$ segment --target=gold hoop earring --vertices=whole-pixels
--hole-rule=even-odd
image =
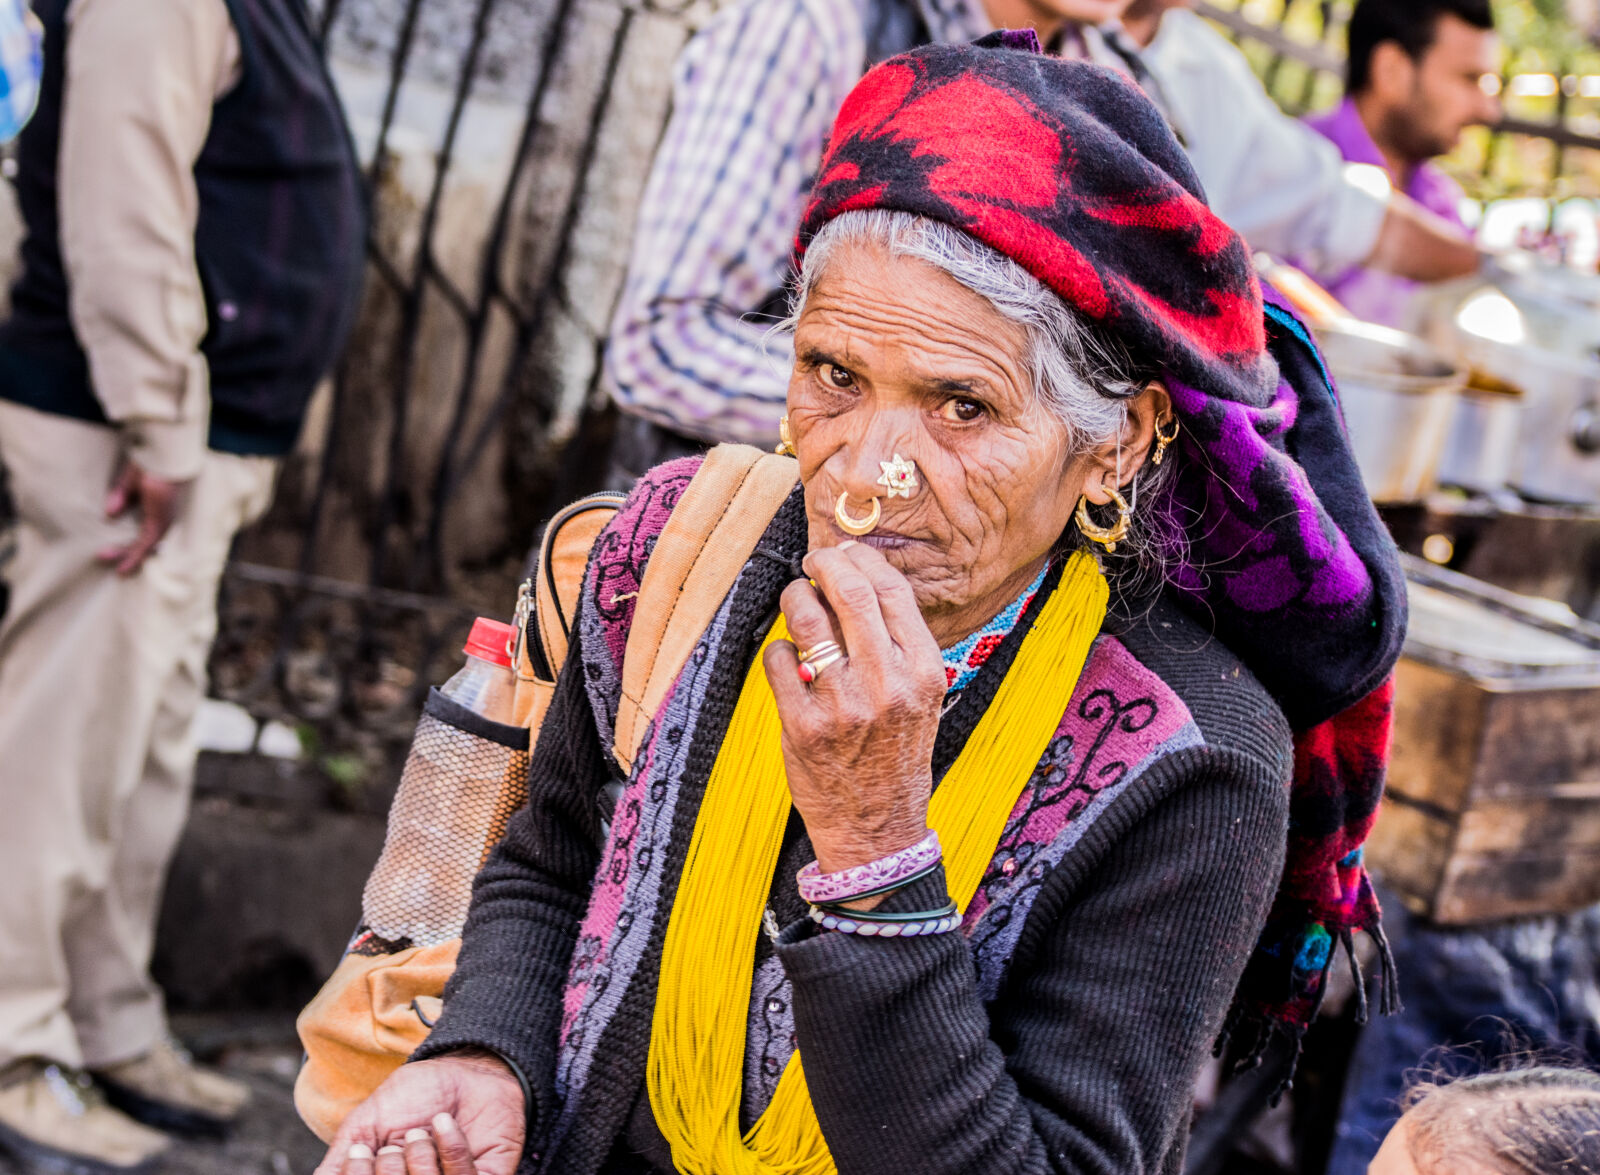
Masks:
[[[871,499],[871,508],[865,517],[852,516],[848,510],[848,491],[841,493],[836,505],[835,515],[838,525],[847,533],[857,537],[864,536],[872,532],[881,520],[881,500],[875,496]]]
[[[1164,458],[1166,449],[1177,439],[1181,430],[1180,423],[1175,414],[1170,421],[1172,428],[1170,435],[1163,434],[1159,422],[1155,430],[1156,447],[1152,459],[1152,465],[1160,466]]]
[[[796,457],[797,453],[793,444],[788,415],[786,414],[781,417],[779,424],[780,441],[774,450],[776,454],[785,456]]]
[[[1131,528],[1131,508],[1127,500],[1114,487],[1104,486],[1105,490],[1117,506],[1119,513],[1117,521],[1109,528],[1101,527],[1094,522],[1088,511],[1089,502],[1086,495],[1081,497],[1075,513],[1076,524],[1087,539],[1103,546],[1107,553],[1114,553],[1118,543],[1125,538]]]

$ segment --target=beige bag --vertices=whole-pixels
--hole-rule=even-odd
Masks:
[[[799,478],[797,462],[745,446],[719,446],[711,451],[672,512],[650,555],[625,649],[613,754],[624,771],[630,771],[656,712],[771,521]],[[295,1105],[308,1126],[324,1141],[330,1140],[346,1117],[424,1041],[441,1009],[444,986],[455,968],[460,939],[386,954],[349,953],[296,1022],[307,1057],[295,1085]],[[515,721],[529,730],[529,751],[551,702],[594,543],[624,501],[622,494],[595,494],[565,508],[548,525],[532,579],[521,586],[517,609]],[[526,756],[512,758],[520,777],[508,780],[501,812],[526,803]],[[486,851],[504,830],[502,826],[482,829]]]

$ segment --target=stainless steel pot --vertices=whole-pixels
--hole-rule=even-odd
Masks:
[[[1526,329],[1514,330],[1518,320],[1506,316],[1523,310],[1491,288],[1467,299],[1452,318],[1434,322],[1432,330],[1434,341],[1448,347],[1455,358],[1476,373],[1484,373],[1495,385],[1506,385],[1521,392],[1516,438],[1507,461],[1501,448],[1485,459],[1477,477],[1460,483],[1491,490],[1488,478],[1503,475],[1505,483],[1532,500],[1585,504],[1600,501],[1600,358],[1528,345]],[[1500,442],[1479,438],[1478,454]],[[1473,441],[1463,438],[1462,449],[1470,449]]]
[[[1388,328],[1347,320],[1318,329],[1318,340],[1336,382],[1351,444],[1366,488],[1376,502],[1414,501],[1426,497],[1437,485],[1437,472],[1464,382],[1462,371],[1418,338]]]
[[[1532,500],[1582,504],[1600,501],[1600,363],[1590,361],[1581,363],[1540,363],[1526,378],[1517,456],[1509,483]],[[1522,357],[1521,370],[1529,372],[1526,356]]]
[[[1522,397],[1520,390],[1505,385],[1481,386],[1493,381],[1470,378],[1463,391],[1438,469],[1439,483],[1485,493],[1501,491],[1511,482],[1515,466],[1521,425]]]
[[[1485,265],[1483,276],[1509,299],[1521,312],[1526,345],[1576,358],[1593,359],[1600,345],[1600,275],[1581,273],[1528,254],[1515,252],[1493,257]]]
[[[1494,284],[1477,281],[1440,288],[1427,299],[1423,329],[1426,339],[1465,367],[1521,392],[1516,441],[1507,460],[1503,443],[1488,440],[1488,422],[1482,434],[1460,438],[1461,452],[1477,454],[1477,470],[1461,477],[1466,458],[1446,464],[1446,473],[1472,488],[1493,489],[1488,481],[1503,474],[1504,483],[1533,500],[1589,505],[1600,500],[1600,291],[1600,284],[1585,275],[1561,276],[1541,271],[1530,275],[1502,277]]]

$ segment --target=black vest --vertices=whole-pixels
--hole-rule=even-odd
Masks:
[[[201,349],[211,370],[211,448],[237,453],[278,455],[293,447],[312,390],[337,359],[355,317],[364,267],[366,212],[360,172],[339,102],[312,33],[303,0],[225,0],[242,49],[240,81],[213,108],[210,131],[194,169],[199,201],[195,252],[209,324]],[[38,111],[18,141],[16,191],[27,232],[21,251],[22,271],[12,290],[12,317],[0,329],[0,397],[57,414],[103,423],[106,418],[90,384],[87,362],[69,321],[67,285],[59,248],[56,185],[69,0],[34,0],[33,7],[45,26],[43,76]]]

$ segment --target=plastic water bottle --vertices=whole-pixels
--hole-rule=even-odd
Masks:
[[[367,883],[363,898],[364,924],[384,940],[426,946],[453,938],[461,931],[470,899],[471,883],[489,847],[498,838],[516,798],[509,785],[525,781],[527,755],[499,742],[492,728],[485,729],[434,700],[420,720],[390,813],[384,850]],[[513,717],[515,682],[510,648],[514,627],[491,619],[477,618],[464,648],[465,664],[437,692],[462,710],[493,723],[508,725]]]
[[[512,720],[515,688],[511,651],[515,630],[512,626],[489,618],[480,617],[475,620],[463,651],[466,657],[463,667],[440,687],[440,692],[459,704],[492,721],[508,723]]]

